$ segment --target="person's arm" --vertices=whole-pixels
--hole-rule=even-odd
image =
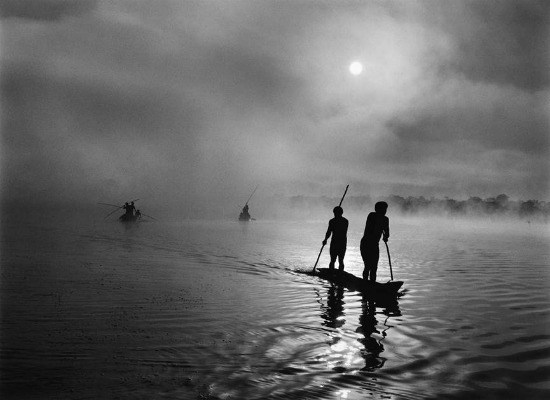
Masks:
[[[385,224],[383,232],[383,241],[386,242],[388,241],[390,233],[389,230],[389,218],[387,217],[385,217]]]
[[[322,243],[324,245],[326,245],[327,241],[327,240],[330,236],[332,232],[333,228],[332,223],[332,219],[329,223],[328,228],[326,233],[325,238]]]

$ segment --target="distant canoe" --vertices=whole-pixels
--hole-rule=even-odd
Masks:
[[[343,286],[350,290],[359,291],[363,293],[387,297],[391,296],[395,297],[398,296],[398,292],[404,282],[400,281],[392,281],[385,283],[367,281],[352,274],[345,271],[341,271],[337,269],[321,268],[316,270],[314,275],[329,281]]]
[[[139,216],[128,214],[124,214],[119,217],[119,221],[122,222],[126,223],[137,222],[139,221]]]
[[[251,218],[250,214],[241,212],[239,216],[239,221],[248,221],[253,220],[255,219]]]

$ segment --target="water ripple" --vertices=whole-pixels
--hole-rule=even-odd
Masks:
[[[135,230],[123,230],[114,225],[75,234],[75,229],[15,230],[2,254],[2,314],[1,387],[13,398],[74,398],[347,399],[382,398],[409,399],[519,398],[548,399],[550,370],[550,296],[548,288],[548,242],[529,234],[496,233],[486,227],[470,230],[449,226],[443,232],[431,226],[396,225],[391,244],[394,277],[405,282],[402,295],[395,304],[381,305],[348,290],[296,271],[311,271],[318,252],[319,236],[327,227],[320,223],[279,224],[258,222],[244,226],[234,223],[147,224]],[[358,244],[361,232],[352,230],[345,269],[359,276],[363,270]],[[380,280],[389,280],[389,266],[384,254],[380,255]],[[329,256],[324,252],[319,263],[325,267]],[[25,243],[36,243],[31,253]]]

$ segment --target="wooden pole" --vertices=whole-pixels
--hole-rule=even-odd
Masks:
[[[349,183],[346,187],[345,191],[343,195],[339,204],[340,207],[348,190],[349,186]]]
[[[316,261],[313,269],[313,272],[315,272],[316,267],[320,258],[322,252],[325,245],[323,244],[321,248]]]
[[[258,187],[258,184],[250,196],[245,204],[246,206],[248,203],[251,199]]]
[[[390,269],[391,280],[393,280],[393,276],[391,260],[389,249],[389,248],[386,241],[385,243],[386,247],[388,256],[388,261]]]
[[[116,212],[120,209],[124,207],[121,206],[119,207],[112,212],[110,213],[106,216],[103,218],[105,219],[111,215]]]

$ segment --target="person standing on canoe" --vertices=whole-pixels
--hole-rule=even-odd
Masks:
[[[329,265],[329,269],[334,269],[336,258],[338,258],[339,264],[339,270],[344,270],[344,264],[343,260],[346,252],[347,240],[348,220],[342,216],[343,214],[343,210],[339,205],[333,209],[335,217],[329,221],[328,229],[325,238],[322,242],[323,246],[327,244],[327,239],[332,235],[330,247],[330,254],[331,260]]]
[[[134,216],[134,215],[136,208],[133,201],[132,201],[128,207],[129,207],[127,211],[127,212],[130,216]]]
[[[363,237],[361,240],[360,248],[361,254],[364,264],[363,278],[372,282],[376,282],[376,276],[379,257],[379,243],[381,236],[385,243],[389,238],[389,218],[385,215],[387,211],[388,205],[386,202],[377,202],[375,205],[375,212],[370,212],[367,218]]]
[[[127,201],[122,208],[125,210],[125,214],[128,215],[132,215],[132,211],[130,206]]]

